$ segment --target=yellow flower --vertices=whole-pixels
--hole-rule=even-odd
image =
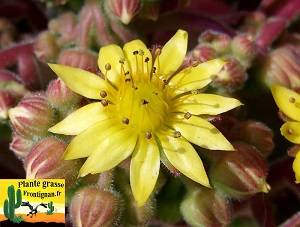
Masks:
[[[273,85],[271,88],[272,94],[276,103],[278,107],[290,120],[284,123],[281,128],[281,133],[286,139],[295,144],[300,144],[300,95],[297,93],[289,89],[282,86],[277,85]],[[298,152],[295,159],[293,163],[293,169],[295,173],[296,183],[300,183],[300,152]]]
[[[81,177],[90,173],[94,174],[111,169],[127,158],[131,156],[130,173],[130,182],[133,194],[138,206],[142,206],[147,200],[153,190],[156,183],[160,168],[160,156],[166,157],[171,164],[183,174],[206,187],[211,187],[202,162],[190,142],[208,149],[221,150],[235,150],[222,134],[210,123],[200,116],[216,115],[234,108],[242,104],[238,100],[211,94],[201,94],[197,91],[209,84],[220,70],[226,63],[220,59],[212,60],[198,65],[196,64],[177,72],[182,63],[186,53],[188,33],[179,29],[176,34],[168,41],[162,49],[155,49],[156,58],[152,60],[152,54],[141,40],[135,40],[125,44],[122,50],[118,45],[109,45],[100,49],[98,63],[100,69],[103,74],[103,78],[87,71],[62,65],[49,64],[52,69],[66,84],[72,90],[88,98],[98,100],[79,109],[48,130],[54,133],[70,135],[77,135],[68,146],[64,155],[65,159],[87,158],[79,173]]]

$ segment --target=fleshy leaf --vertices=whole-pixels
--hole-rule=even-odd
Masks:
[[[169,82],[170,90],[170,98],[173,98],[178,95],[184,93],[194,90],[201,89],[207,85],[213,80],[215,76],[222,68],[226,63],[224,60],[220,59],[215,59],[200,64],[195,67],[191,67],[184,69],[173,77],[171,79]]]
[[[107,109],[99,102],[95,102],[82,107],[66,117],[66,118],[49,129],[49,131],[54,133],[68,135],[77,135],[95,123],[109,118],[109,115],[107,113]]]
[[[185,56],[187,50],[188,34],[187,32],[182,30],[178,30],[174,36],[165,44],[161,51],[161,55],[157,58],[156,59],[154,63],[154,66],[157,70],[157,72],[162,79],[166,79],[166,80],[175,72],[176,72],[181,65]]]
[[[149,50],[143,42],[139,40],[135,40],[125,44],[123,49],[126,59],[130,62],[129,67],[130,67],[131,77],[132,77],[134,81],[141,81],[141,78],[148,79],[149,82],[150,80],[150,73],[152,69],[152,56]],[[135,55],[133,54],[134,50],[135,51],[139,52]],[[144,62],[146,58],[149,58],[148,62]]]
[[[181,135],[191,142],[201,147],[212,150],[235,150],[231,144],[222,134],[215,126],[208,122],[206,120],[196,116],[191,116],[188,120],[178,115],[176,120],[172,122],[170,126],[181,133]]]
[[[202,161],[193,147],[187,140],[181,137],[175,138],[171,131],[161,133],[156,133],[162,145],[164,152],[172,165],[178,169],[182,173],[186,176],[195,181],[207,187],[210,187],[209,181],[205,170]]]
[[[131,161],[130,170],[130,183],[134,197],[139,207],[143,205],[147,200],[151,194],[155,186],[159,173],[160,163],[160,159],[159,150],[154,138],[148,139],[142,134],[139,137],[137,144],[133,152]]]
[[[272,94],[277,105],[280,110],[286,115],[290,118],[297,121],[300,121],[300,95],[297,93],[285,87],[277,85],[273,85],[271,88]]]
[[[94,147],[93,150],[80,170],[79,176],[82,177],[90,173],[94,174],[106,171],[113,168],[131,155],[136,145],[137,139],[137,134],[136,130],[132,128],[127,126],[127,127],[118,131],[114,131],[111,135],[107,136],[102,140],[98,141],[98,145]],[[100,127],[98,130],[98,134],[102,134]],[[90,137],[85,139],[90,140]]]
[[[214,115],[220,114],[243,104],[238,100],[233,98],[223,97],[218,95],[208,94],[200,94],[192,95],[194,94],[190,94],[188,95],[182,96],[178,98],[173,100],[172,103],[171,111],[174,112],[181,112],[185,113],[188,112],[195,115],[199,115],[203,114]]]
[[[281,130],[281,134],[288,140],[293,143],[298,144],[300,144],[300,122],[287,122],[283,124],[280,130]]]
[[[102,141],[109,137],[113,134],[127,126],[125,126],[119,119],[106,119],[108,120],[101,121],[94,124],[86,130],[84,131],[74,138],[68,146],[63,156],[63,159],[67,160],[80,158],[87,157],[95,150]]]
[[[103,90],[108,90],[108,88],[104,80],[100,77],[92,73],[78,68],[74,68],[69,66],[54,64],[48,64],[50,67],[62,80],[70,89],[79,94],[88,98],[95,99],[102,99],[99,93]],[[109,101],[113,101],[115,100],[111,100]]]

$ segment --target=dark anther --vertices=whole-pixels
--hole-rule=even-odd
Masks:
[[[123,124],[124,123],[125,124],[129,124],[129,119],[125,117],[122,119]]]
[[[149,103],[147,100],[143,99],[141,100],[143,105],[145,105]]]
[[[153,92],[153,94],[158,95],[158,92]]]
[[[126,78],[125,81],[126,82],[130,82],[132,80],[130,78]]]
[[[145,60],[146,63],[149,62],[150,58],[149,60],[149,57],[146,57]]]
[[[139,88],[133,85],[132,88],[136,90]]]
[[[111,64],[109,63],[108,62],[105,66],[105,68],[107,71],[111,70]]]
[[[153,67],[153,73],[156,73],[156,67]]]
[[[126,71],[125,74],[125,76],[129,74],[129,71]]]
[[[167,80],[163,79],[164,86],[165,85],[167,85]]]
[[[125,58],[121,58],[119,61],[119,63],[124,64],[125,60]]]
[[[184,114],[184,116],[187,120],[188,119],[192,116],[191,113],[187,112]]]
[[[153,136],[152,135],[151,133],[147,131],[146,133],[145,131],[145,136],[148,140],[149,139]]]
[[[108,106],[108,102],[106,100],[102,100],[100,101],[101,103],[104,107]]]
[[[107,92],[105,91],[101,91],[100,94],[101,97],[104,98],[107,96]]]
[[[175,131],[174,134],[174,138],[178,138],[181,137],[181,133],[179,131]]]
[[[136,51],[133,51],[133,55],[137,55],[139,53],[136,49]]]

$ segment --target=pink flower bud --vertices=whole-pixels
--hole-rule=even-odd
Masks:
[[[244,67],[248,68],[250,66],[250,62],[254,57],[256,54],[256,46],[254,42],[246,35],[238,35],[234,37],[231,43],[231,49],[233,54],[236,58],[240,60]]]
[[[139,11],[141,7],[141,0],[134,0],[130,1],[126,0],[105,0],[105,4],[110,13],[111,13],[121,21],[125,24],[129,24],[133,17],[136,16]]]
[[[207,45],[198,45],[192,52],[192,57],[200,63],[205,62],[212,59],[217,58],[217,52],[211,47]]]
[[[33,146],[25,161],[24,165],[26,172],[26,178],[31,179],[65,179],[67,189],[73,186],[76,182],[76,178],[78,174],[80,168],[83,163],[82,160],[65,160],[61,159],[64,152],[67,146],[68,145],[56,138],[50,137],[46,137]]]
[[[81,96],[74,92],[66,86],[62,80],[61,79],[57,79],[49,83],[46,93],[47,97],[50,102],[56,106],[60,107],[64,107],[72,105],[78,102],[81,97]]]
[[[215,87],[227,90],[231,92],[242,88],[247,78],[247,76],[246,72],[244,68],[238,60],[230,56],[228,56],[223,59],[227,62],[227,63],[220,71],[212,82],[211,85]]]
[[[227,54],[230,52],[231,38],[229,35],[213,31],[209,30],[201,34],[198,39],[199,44],[208,44],[213,48],[214,48],[217,53],[223,55],[223,54]]]
[[[268,167],[267,163],[255,149],[245,143],[239,142],[232,142],[233,145],[236,151],[218,151],[221,156],[217,162],[211,167],[209,176],[212,186],[223,193],[227,196],[235,198],[244,198],[248,196],[252,195],[258,192],[268,192],[269,186],[266,182],[267,173]]]
[[[21,100],[17,106],[9,110],[8,114],[14,131],[19,135],[27,139],[31,139],[36,140],[45,136],[48,132],[48,130],[52,125],[54,121],[54,112],[50,104],[46,98],[44,93],[35,93]]]
[[[276,84],[284,86],[290,88],[298,87],[300,83],[300,55],[298,51],[294,47],[290,46],[285,46],[274,50],[270,53],[265,62],[262,70],[260,73],[262,80],[267,86],[271,86],[272,84]]]
[[[57,39],[54,34],[53,34],[48,31],[40,32],[36,39],[34,49],[35,49],[35,53],[39,59],[40,59],[46,62],[53,61],[57,56],[59,52],[59,48],[56,41]]]
[[[58,61],[59,64],[71,66],[76,68],[80,68],[86,70],[91,69],[95,71],[98,69],[97,60],[98,57],[97,54],[89,50],[88,50],[67,49],[63,51],[60,54]]]
[[[121,196],[116,192],[112,190],[103,190],[96,187],[86,187],[76,192],[76,193],[72,199],[70,205],[69,210],[72,222],[76,226],[88,227],[91,226],[97,226],[106,227],[117,226],[120,220],[122,213],[123,208],[123,204]]]
[[[26,158],[34,144],[35,144],[35,142],[31,140],[28,140],[22,137],[15,133],[13,136],[12,141],[10,144],[10,148],[14,153],[17,157],[23,160]]]
[[[221,196],[216,190],[203,187],[194,187],[194,189],[188,193],[186,197],[183,201],[180,208],[182,214],[185,220],[189,225],[194,226],[229,226],[231,219],[231,211],[228,203],[225,197]]]

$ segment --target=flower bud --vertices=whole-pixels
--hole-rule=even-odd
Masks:
[[[300,82],[300,55],[297,50],[290,46],[285,46],[274,50],[270,53],[265,62],[262,70],[260,73],[262,81],[268,86],[275,84],[281,85],[289,88],[293,88],[299,86]]]
[[[260,152],[263,157],[267,157],[272,151],[274,147],[273,136],[273,132],[266,126],[263,123],[255,121],[249,120],[239,124],[238,129],[237,129],[239,134],[243,139],[243,140],[252,145]]]
[[[67,50],[62,51],[59,57],[58,62],[59,64],[71,66],[76,68],[80,68],[85,70],[90,69],[94,70],[95,72],[98,68],[97,63],[97,54],[89,50],[88,50],[87,50],[65,49]]]
[[[212,47],[205,45],[198,45],[192,52],[192,57],[200,63],[205,62],[212,59],[217,58],[217,52]]]
[[[242,88],[247,78],[247,76],[246,72],[244,68],[238,60],[230,56],[228,56],[223,59],[227,62],[227,63],[220,71],[212,82],[211,85],[218,88],[225,89],[231,92],[235,92],[234,91]]]
[[[76,103],[80,100],[81,96],[69,89],[62,80],[58,78],[58,79],[55,80],[50,82],[50,83],[48,86],[46,93],[48,100],[53,104],[58,107],[64,107],[72,105]]]
[[[71,201],[69,209],[70,216],[74,226],[83,226],[81,227],[97,226],[106,227],[117,226],[120,220],[122,213],[123,208],[123,204],[121,196],[116,192],[112,190],[103,190],[96,187],[85,187],[78,191],[74,196]]]
[[[54,34],[53,34],[48,31],[40,32],[36,39],[34,49],[35,49],[35,53],[39,59],[40,59],[46,62],[53,61],[57,56],[59,52],[59,48],[56,41],[57,39]]]
[[[240,60],[244,67],[248,68],[250,66],[250,62],[254,57],[256,54],[256,46],[254,42],[246,35],[238,35],[234,37],[231,43],[231,49],[233,54],[236,58]]]
[[[200,187],[195,187],[192,191],[188,192],[187,196],[183,201],[180,208],[182,214],[184,219],[189,225],[194,226],[227,226],[230,224],[231,216],[231,211],[228,203],[225,197],[221,196],[216,190],[203,187],[199,186]]]
[[[199,44],[207,44],[211,46],[217,53],[221,55],[229,53],[230,51],[231,38],[229,35],[225,34],[224,34],[210,30],[206,31],[199,36],[198,41]]]
[[[109,12],[110,13],[111,13],[116,17],[123,23],[125,24],[129,24],[133,17],[136,16],[139,11],[141,7],[141,0],[134,0],[130,1],[124,0],[105,0],[105,5],[106,5]]]
[[[31,139],[36,140],[45,136],[48,132],[48,130],[52,125],[54,121],[54,112],[50,104],[46,98],[44,93],[35,93],[21,100],[17,106],[13,108],[8,111],[9,116],[14,131],[21,136],[27,139]]]
[[[56,138],[50,137],[46,137],[33,146],[25,161],[24,165],[26,172],[26,179],[66,179],[66,189],[70,188],[76,184],[76,178],[83,162],[82,160],[65,160],[61,159],[64,152],[67,146],[68,145]]]
[[[25,139],[17,134],[15,133],[13,136],[12,141],[10,144],[10,148],[14,153],[17,157],[23,160],[26,158],[29,153],[31,149],[35,143],[34,141]]]
[[[215,162],[213,166],[211,167],[209,176],[212,186],[223,193],[227,196],[235,198],[244,198],[250,195],[252,195],[258,192],[268,192],[270,186],[266,183],[267,171],[268,167],[267,163],[255,149],[248,145],[244,143],[240,142],[233,142],[232,144],[236,150],[234,151],[218,151],[220,154],[219,160]]]

